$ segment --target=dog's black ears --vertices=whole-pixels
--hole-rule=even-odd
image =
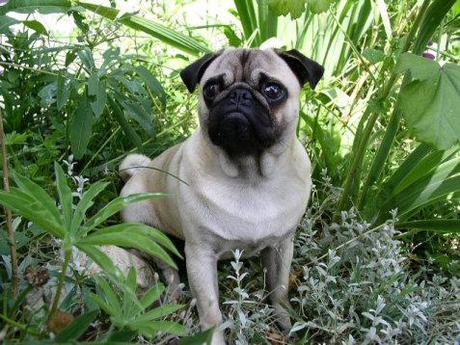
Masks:
[[[276,50],[276,53],[285,61],[296,76],[300,83],[301,87],[308,81],[313,89],[315,87],[323,75],[324,69],[321,65],[314,61],[308,58],[301,53],[295,49],[291,50],[285,51]]]
[[[211,63],[212,61],[220,55],[220,53],[208,53],[188,66],[180,72],[181,78],[188,90],[191,94],[195,90],[196,86],[200,81],[206,69]]]

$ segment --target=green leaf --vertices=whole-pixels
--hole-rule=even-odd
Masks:
[[[25,177],[14,172],[12,172],[12,176],[16,184],[20,189],[23,192],[27,194],[35,201],[39,203],[48,211],[51,216],[52,220],[58,224],[61,224],[62,220],[54,199],[49,196],[44,189],[43,189],[37,184],[31,180]]]
[[[449,220],[437,219],[432,219],[430,220],[423,220],[413,221],[401,223],[397,223],[396,228],[411,229],[418,231],[429,231],[441,233],[460,233],[460,220],[456,219]]]
[[[159,332],[176,335],[180,336],[188,334],[188,329],[184,326],[172,321],[149,321],[135,322],[128,324],[128,327],[133,328],[131,329],[137,330],[144,334],[148,336],[152,336]]]
[[[48,33],[46,29],[43,24],[36,20],[26,20],[22,22],[25,26],[35,31],[40,34],[48,36]]]
[[[83,64],[87,69],[89,71],[93,71],[91,70],[95,69],[95,64],[93,56],[91,51],[89,48],[85,47],[77,52],[78,55]]]
[[[86,152],[88,144],[90,140],[92,133],[92,126],[94,119],[90,105],[86,95],[80,97],[77,106],[73,114],[70,125],[70,142],[72,151],[76,159],[80,159]]]
[[[135,69],[136,73],[140,76],[152,93],[157,96],[160,100],[162,104],[166,104],[166,94],[163,88],[157,79],[152,75],[148,69],[143,66],[136,66]]]
[[[184,307],[184,305],[174,304],[168,304],[155,308],[136,318],[136,321],[133,323],[138,322],[149,321],[157,319],[165,316],[177,311],[178,310]]]
[[[55,175],[56,179],[56,183],[62,209],[64,216],[64,223],[68,229],[71,225],[72,213],[72,209],[73,201],[72,193],[67,183],[67,179],[61,166],[56,162],[54,164]]]
[[[140,304],[145,308],[143,309],[150,307],[154,302],[158,300],[165,289],[165,286],[161,283],[159,282],[153,287],[148,290],[140,300]]]
[[[123,275],[119,269],[115,266],[109,257],[95,246],[91,245],[87,245],[79,243],[75,245],[81,250],[87,254],[106,274],[117,280],[124,279]]]
[[[403,86],[400,93],[400,106],[409,126],[419,140],[434,145],[440,149],[447,149],[460,141],[460,116],[457,115],[460,108],[460,66],[449,63],[441,67],[434,61],[405,52],[401,57],[396,68],[397,72],[411,71],[412,81]]]
[[[13,25],[20,23],[21,22],[13,18],[6,16],[2,15],[4,16],[0,16],[0,34],[6,34],[10,32],[9,28],[12,24]],[[0,6],[0,10],[1,12],[1,8]]]
[[[63,238],[66,234],[65,230],[61,224],[55,222],[52,215],[47,210],[43,208],[42,204],[36,201],[32,203],[29,197],[28,199],[26,195],[21,195],[19,190],[12,189],[9,193],[0,190],[0,204],[11,209],[12,211],[16,212],[25,218],[31,221],[40,227],[45,231],[58,238]]]
[[[139,136],[131,126],[125,117],[125,115],[121,109],[118,103],[111,97],[108,98],[111,111],[115,119],[119,124],[125,134],[129,139],[133,145],[137,146],[138,150],[142,153],[142,141]],[[117,94],[117,98],[123,99],[123,97]]]
[[[144,109],[139,102],[125,101],[122,104],[125,110],[126,116],[130,117],[136,121],[150,136],[154,136],[155,132],[153,124],[152,114]]]
[[[372,64],[375,64],[382,61],[385,57],[384,51],[372,48],[366,48],[363,52],[363,57],[367,60]]]
[[[32,13],[36,11],[43,14],[53,13],[60,12],[65,12],[69,10],[71,6],[71,2],[67,0],[10,0],[4,5],[0,7],[0,15],[3,15],[9,12]]]
[[[90,76],[88,80],[88,94],[92,100],[90,103],[92,109],[97,119],[101,114],[102,114],[107,100],[106,85],[105,81],[99,79],[98,75],[95,73]]]
[[[166,251],[161,247],[150,237],[143,232],[145,231],[135,231],[136,229],[135,224],[120,224],[102,229],[92,233],[79,241],[79,244],[88,245],[112,245],[137,249],[160,259],[171,266],[175,268],[177,267]]]
[[[74,320],[59,333],[55,339],[56,342],[67,342],[71,340],[76,340],[83,335],[90,325],[95,319],[98,314],[98,310],[95,310],[82,315]]]
[[[209,329],[201,332],[195,335],[187,337],[181,338],[179,342],[179,345],[211,345],[213,333],[214,333],[215,328],[211,328]]]
[[[133,15],[124,15],[119,18],[120,11],[116,9],[99,5],[77,1],[76,3],[80,6],[111,20],[116,20],[129,27],[146,33],[172,46],[194,55],[199,55],[203,53],[208,53],[210,50],[191,37],[186,36],[168,28],[151,20],[146,19],[141,16]]]
[[[423,19],[419,26],[419,30],[416,41],[414,45],[413,52],[418,55],[422,53],[426,49],[426,45],[433,36],[435,32],[438,28],[444,18],[454,4],[456,0],[435,0],[431,2],[424,15]]]
[[[57,85],[56,102],[57,109],[60,111],[66,104],[69,98],[70,94],[70,81],[65,78],[61,73],[57,77],[57,82],[56,80]]]
[[[333,0],[307,0],[308,9],[314,14],[323,13],[321,12],[326,12],[329,8]]]
[[[234,0],[235,5],[237,10],[241,25],[243,29],[245,39],[248,41],[256,34],[259,29],[259,24],[256,17],[254,6],[254,2],[251,0]],[[256,36],[253,41],[253,44],[256,46],[261,43],[258,36]]]
[[[89,298],[90,296],[91,301],[97,305],[105,312],[109,315],[115,315],[117,312],[117,310],[112,306],[107,303],[99,296],[93,293],[90,293]]]
[[[161,193],[138,193],[123,197],[118,197],[112,200],[87,222],[85,225],[87,227],[88,231],[96,227],[131,203],[149,199],[163,197],[167,194]]]
[[[300,17],[305,10],[305,0],[269,0],[269,7],[273,14],[280,16],[285,16],[290,14],[292,19],[296,19]],[[309,5],[311,1],[313,3],[312,7],[316,8],[319,4],[316,4],[314,0],[309,0]],[[324,1],[329,2],[326,0],[321,0],[318,2]]]
[[[100,277],[96,277],[96,282],[98,286],[102,291],[106,300],[107,300],[107,304],[110,305],[111,309],[111,315],[115,315],[120,313],[121,311],[121,306],[119,302],[119,299],[116,293],[104,278]]]
[[[107,182],[97,181],[89,187],[87,191],[83,193],[83,195],[75,210],[74,215],[72,219],[71,230],[74,233],[78,231],[78,229],[82,222],[87,210],[94,204],[94,198],[110,184]]]

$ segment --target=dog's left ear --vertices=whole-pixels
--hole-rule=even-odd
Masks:
[[[313,89],[315,87],[323,75],[324,69],[321,65],[314,61],[308,58],[301,53],[295,49],[287,51],[276,51],[277,54],[285,61],[296,76],[300,83],[301,87],[308,81]]]
[[[195,90],[196,86],[200,81],[205,71],[212,61],[220,55],[220,53],[208,53],[201,58],[191,64],[181,71],[180,74],[182,80],[186,86],[189,92],[191,93]]]

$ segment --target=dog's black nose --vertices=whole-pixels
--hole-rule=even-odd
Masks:
[[[250,91],[246,89],[242,88],[239,88],[232,90],[229,96],[229,103],[237,107],[242,106],[251,106],[253,101],[253,97]]]

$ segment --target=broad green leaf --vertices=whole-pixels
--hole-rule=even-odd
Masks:
[[[75,210],[74,215],[72,219],[71,230],[74,233],[78,231],[78,229],[82,222],[87,211],[94,203],[94,198],[110,184],[107,182],[97,181],[89,187],[89,189],[83,193],[83,195]]]
[[[157,242],[178,256],[181,257],[180,253],[179,253],[170,239],[162,232],[156,229],[141,223],[121,223],[101,229],[91,235],[104,236],[109,237],[115,234],[122,232],[133,234],[140,234],[138,235],[149,237]]]
[[[0,34],[6,34],[10,31],[9,28],[11,26],[19,23],[21,22],[13,18],[3,15],[1,16],[0,17]],[[0,10],[1,12],[1,8],[0,6]]]
[[[234,0],[235,6],[237,10],[241,25],[244,33],[244,37],[249,41],[251,37],[255,35],[259,29],[259,25],[256,16],[254,6],[254,2],[247,0]],[[254,38],[254,43],[256,46],[261,43],[258,39],[258,37]]]
[[[401,223],[397,223],[395,227],[406,229],[411,229],[419,231],[430,231],[442,233],[460,233],[460,220],[456,219],[449,220],[439,219],[432,219],[430,220],[420,220]]]
[[[106,300],[107,300],[107,304],[111,306],[112,310],[111,315],[119,314],[121,311],[121,306],[119,302],[119,299],[116,293],[105,279],[101,277],[96,277],[96,282],[98,286],[102,291]]]
[[[177,268],[177,267],[167,252],[149,237],[137,232],[123,231],[123,227],[120,227],[121,231],[114,232],[111,226],[108,232],[104,229],[94,232],[78,242],[79,244],[86,245],[100,246],[101,245],[112,245],[130,248],[134,248],[158,258],[172,267]]]
[[[136,66],[135,69],[136,73],[140,76],[152,93],[159,98],[163,105],[166,103],[166,94],[163,88],[159,82],[151,73],[148,69],[143,66]]]
[[[450,157],[454,154],[456,150],[452,150],[444,151],[436,150],[431,153],[419,161],[417,165],[408,173],[392,191],[392,195],[397,194],[410,185],[420,179],[426,176],[438,168],[440,164]],[[458,164],[453,161],[452,160],[453,164]]]
[[[395,172],[391,176],[388,181],[382,188],[381,193],[383,195],[389,196],[392,192],[401,182],[408,175],[409,175],[418,164],[420,160],[421,160],[433,151],[433,148],[426,144],[422,144],[424,143],[418,145],[416,149],[407,157]]]
[[[124,15],[119,18],[120,11],[116,9],[99,5],[78,1],[76,2],[79,6],[96,13],[110,20],[116,20],[123,24],[136,30],[142,31],[172,46],[194,55],[198,55],[209,52],[209,49],[191,37],[186,36],[155,22],[136,15]]]
[[[165,286],[161,283],[159,282],[153,287],[148,290],[140,300],[142,307],[147,308],[151,306],[154,302],[158,300],[165,289]]]
[[[110,305],[104,301],[101,297],[93,293],[90,293],[89,297],[93,302],[94,303],[98,305],[101,309],[109,315],[113,315],[117,313],[117,310],[113,307],[115,306]]]
[[[460,141],[460,116],[457,115],[460,108],[460,66],[448,63],[441,67],[435,61],[407,53],[401,56],[397,66],[397,71],[402,72],[407,70],[411,72],[412,81],[403,86],[400,93],[400,106],[409,126],[420,141],[432,144],[441,149],[447,149]]]
[[[73,201],[72,192],[68,186],[66,177],[62,168],[56,161],[54,164],[56,183],[57,189],[61,205],[64,216],[64,223],[68,229],[71,226],[72,212]]]
[[[128,272],[126,283],[127,288],[131,290],[132,291],[136,291],[137,283],[137,276],[136,271],[134,267],[131,267]]]
[[[272,12],[276,15],[281,16],[285,16],[290,14],[292,19],[299,18],[305,10],[305,4],[306,0],[269,0],[269,7]],[[316,4],[311,0],[308,1],[314,3],[311,7],[319,6]]]
[[[43,14],[53,13],[60,12],[67,12],[71,6],[71,2],[67,0],[10,0],[4,5],[0,7],[0,15],[3,15],[9,12],[32,13],[36,11]]]
[[[30,199],[22,197],[17,193],[13,193],[13,190],[9,193],[0,190],[0,204],[11,209],[13,211],[36,224],[44,230],[54,236],[62,239],[65,235],[65,230],[62,225],[55,222],[52,215],[38,202],[31,203]]]
[[[427,43],[433,38],[433,36],[444,18],[454,4],[456,0],[433,0],[425,12],[422,22],[420,23],[416,41],[414,45],[413,52],[418,55],[422,53],[426,48]]]
[[[175,322],[169,321],[150,321],[148,322],[152,325],[150,326],[157,331],[160,331],[164,333],[177,335],[180,336],[186,335],[190,332],[189,331],[186,327]]]
[[[22,22],[25,26],[35,31],[40,34],[44,35],[48,35],[48,33],[46,29],[43,24],[36,20],[26,20]]]
[[[363,52],[363,57],[368,60],[371,64],[375,64],[382,61],[385,57],[384,51],[373,48],[366,48]]]
[[[188,329],[184,326],[172,321],[141,321],[137,322],[135,321],[128,324],[128,327],[134,330],[140,331],[142,333],[150,337],[154,336],[157,332],[161,332],[167,334],[171,334],[181,336],[188,334]]]
[[[153,125],[153,120],[151,112],[147,112],[141,105],[139,102],[125,101],[122,104],[125,110],[126,115],[136,121],[150,136],[155,136],[155,131]]]
[[[56,336],[55,341],[58,342],[67,342],[71,340],[76,340],[83,335],[93,321],[94,321],[98,314],[98,309],[93,311],[89,312],[79,316],[79,317],[74,320],[67,326]]]
[[[211,328],[209,329],[201,332],[195,335],[187,337],[181,338],[179,341],[179,345],[211,345],[213,333],[214,333],[215,328]]]
[[[57,85],[56,102],[57,109],[60,110],[65,106],[69,98],[70,94],[70,89],[71,85],[70,81],[65,79],[65,77],[61,74],[60,73],[57,77],[57,82],[56,80]]]
[[[88,95],[91,99],[90,104],[93,111],[97,119],[101,114],[102,114],[107,100],[106,85],[105,80],[100,80],[97,74],[93,73],[88,80]]]
[[[25,177],[14,172],[12,172],[12,176],[16,184],[20,189],[24,193],[28,194],[32,199],[42,204],[43,207],[49,212],[52,217],[52,220],[56,222],[57,224],[61,224],[62,220],[54,199],[49,196],[44,189],[43,189],[37,184],[31,180]]]
[[[89,48],[85,47],[77,52],[78,55],[83,64],[87,69],[89,71],[93,71],[91,70],[95,69],[95,64],[93,56],[91,51]]]
[[[178,310],[184,307],[184,305],[174,304],[167,304],[153,309],[136,318],[135,324],[136,321],[148,321],[157,319],[165,316],[177,311]]]
[[[88,231],[96,227],[131,203],[154,198],[161,198],[167,195],[163,193],[136,193],[138,194],[133,194],[126,197],[118,197],[112,200],[87,222],[85,225],[87,227]]]
[[[125,115],[121,109],[118,103],[111,97],[108,98],[111,112],[115,119],[119,124],[125,134],[129,139],[133,145],[137,146],[138,150],[142,153],[142,141],[139,136],[132,127],[129,123],[125,117]],[[118,94],[116,98],[123,99],[123,97]]]
[[[325,12],[327,11],[334,0],[307,0],[308,9],[313,13],[316,14],[320,13]]]
[[[453,6],[452,8],[453,12],[457,15],[460,14],[460,0],[457,0]]]
[[[435,178],[431,180],[427,179],[423,179],[410,186],[384,204],[381,209],[382,210],[382,214],[391,209],[398,208],[398,217],[403,220],[405,215],[419,207],[428,205],[452,193],[460,191],[460,173],[447,178],[443,178],[439,175]]]
[[[93,245],[88,245],[77,243],[76,246],[90,257],[105,273],[111,277],[116,280],[124,279],[123,275],[117,267],[113,263],[109,257],[103,252]]]
[[[86,95],[80,97],[70,123],[70,140],[72,151],[76,159],[80,159],[86,152],[88,144],[90,140],[92,133],[92,126],[94,119],[90,105]]]

